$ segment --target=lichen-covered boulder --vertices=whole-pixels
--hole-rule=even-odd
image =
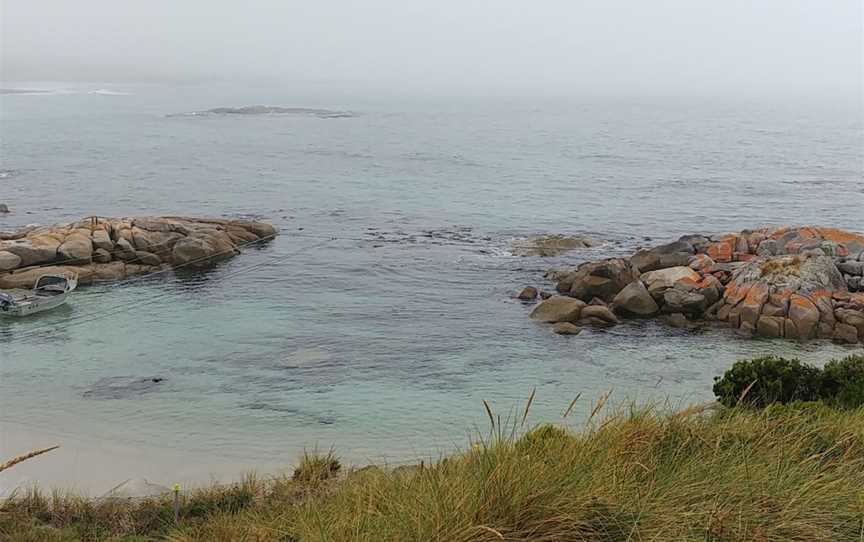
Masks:
[[[648,291],[655,299],[661,298],[666,290],[675,286],[678,282],[686,279],[694,283],[698,283],[703,277],[689,267],[685,266],[677,266],[649,272],[641,275],[641,281],[645,284]]]

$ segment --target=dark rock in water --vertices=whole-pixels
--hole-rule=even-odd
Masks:
[[[692,326],[691,322],[689,322],[684,314],[680,313],[674,313],[666,316],[666,323],[672,327],[679,328],[688,328]]]
[[[617,294],[613,300],[612,304],[617,312],[630,316],[641,317],[647,317],[655,315],[659,311],[659,307],[648,291],[644,284],[641,280],[636,280],[628,285]]]
[[[684,266],[688,265],[695,252],[693,245],[684,241],[679,241],[659,246],[651,249],[638,251],[635,255],[631,257],[631,263],[636,266],[642,273],[670,267]]]
[[[554,324],[553,328],[553,332],[560,335],[578,335],[582,330],[581,328],[571,323],[567,322],[562,322]]]
[[[143,377],[118,376],[114,377],[107,377],[100,379],[89,389],[83,393],[84,398],[101,399],[121,399],[154,391],[166,380],[162,377]]]
[[[4,203],[0,203],[0,213],[9,213],[10,211],[9,207],[5,204]]]
[[[173,114],[168,116],[196,116],[219,115],[290,115],[311,116],[321,118],[344,118],[356,116],[352,113],[347,111],[341,111],[311,108],[256,105],[251,106],[231,107],[219,107],[201,111]]]
[[[706,299],[703,295],[693,292],[689,292],[676,288],[670,288],[664,292],[663,296],[664,308],[664,312],[700,315],[704,312],[707,307]]]
[[[517,299],[525,301],[532,301],[537,298],[538,294],[538,290],[534,287],[530,286],[526,286],[517,296]]]
[[[614,325],[619,323],[618,319],[608,307],[599,305],[591,305],[584,307],[580,314],[580,320],[587,319],[597,319],[607,324]]]
[[[545,300],[548,299],[554,295],[553,293],[543,290],[545,291],[540,291],[539,295],[541,299]]]
[[[638,278],[638,270],[633,267],[628,260],[620,259],[609,259],[582,265],[575,271],[563,277],[556,286],[559,292],[564,293],[587,302],[596,297],[609,302],[626,286]]]
[[[561,296],[553,296],[537,305],[531,313],[530,318],[537,321],[550,323],[567,322],[573,322],[579,319],[582,309],[587,305],[580,300]]]

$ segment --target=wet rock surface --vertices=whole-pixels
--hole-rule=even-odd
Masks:
[[[17,233],[4,235],[0,243],[0,289],[31,288],[39,276],[48,273],[74,272],[78,274],[80,284],[87,284],[95,281],[118,280],[132,276],[180,266],[201,269],[234,256],[247,244],[272,239],[276,234],[276,229],[266,223],[244,220],[231,220],[176,217],[100,218],[85,219],[71,224],[40,227],[30,227]]]
[[[566,320],[535,319],[542,321],[565,321],[586,325],[604,326],[617,324],[615,316],[644,318],[663,313],[665,321],[677,327],[688,327],[712,322],[734,328],[739,334],[799,340],[830,339],[845,343],[864,342],[864,235],[833,228],[791,227],[750,230],[721,236],[687,235],[674,242],[638,251],[630,258],[616,258],[584,263],[572,270],[558,269],[546,275],[553,280],[560,295],[538,305],[534,313],[547,314],[554,307],[564,307],[568,298],[592,304],[566,313]],[[611,318],[592,307],[594,299],[611,304]],[[554,304],[542,306],[554,298]]]

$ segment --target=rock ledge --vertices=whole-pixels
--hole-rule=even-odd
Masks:
[[[93,217],[69,224],[41,227],[30,227],[15,233],[0,235],[0,289],[31,288],[40,275],[47,273],[77,272],[80,284],[88,284],[96,281],[115,280],[165,269],[183,267],[202,269],[236,255],[243,246],[272,239],[277,233],[273,226],[258,221],[175,217],[99,218]]]

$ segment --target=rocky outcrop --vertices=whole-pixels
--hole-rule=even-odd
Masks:
[[[0,289],[30,288],[43,273],[74,272],[78,274],[80,284],[106,280],[117,280],[162,269],[182,267],[203,268],[236,255],[244,244],[269,240],[276,236],[276,230],[268,224],[245,220],[230,220],[172,217],[143,217],[139,218],[109,218],[87,219],[72,224],[32,228],[0,237]]]
[[[831,228],[799,227],[791,228],[749,230],[717,237],[692,235],[658,247],[641,250],[628,259],[618,258],[586,263],[573,270],[557,271],[550,275],[562,296],[589,302],[596,297],[609,303],[616,314],[626,317],[647,317],[666,313],[666,320],[690,324],[717,322],[736,329],[740,334],[803,340],[820,338],[852,343],[864,340],[864,235]],[[600,318],[586,313],[587,306],[574,321],[600,323]],[[604,324],[615,324],[609,318]]]

